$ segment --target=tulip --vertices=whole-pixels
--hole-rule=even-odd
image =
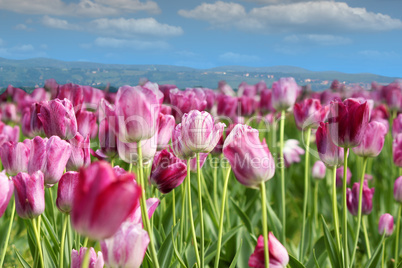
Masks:
[[[335,145],[331,138],[330,132],[328,128],[328,123],[321,123],[316,133],[316,139],[317,149],[319,156],[321,160],[326,166],[330,168],[335,167],[335,168],[343,164],[344,158],[344,149]]]
[[[206,88],[202,88],[203,91],[206,97],[207,104],[206,106],[206,110],[210,111],[213,107],[215,103],[216,95],[215,91],[211,89]]]
[[[379,155],[383,147],[387,130],[383,123],[378,122],[374,121],[368,124],[366,129],[365,129],[362,142],[358,146],[353,148],[353,152],[357,155],[363,157],[375,157]]]
[[[70,171],[65,173],[64,173],[59,182],[58,185],[56,204],[57,208],[63,213],[70,213],[73,203],[74,195],[76,191],[79,181],[79,172]]]
[[[99,134],[98,134],[100,150],[95,151],[97,154],[101,154],[105,159],[106,157],[113,158],[116,156],[117,152],[117,142],[115,133],[110,129],[109,124],[106,118],[102,120],[101,121],[99,125]]]
[[[0,216],[1,218],[7,208],[9,202],[11,198],[12,194],[14,190],[14,185],[12,180],[9,180],[4,170],[0,173]]]
[[[347,207],[350,213],[355,216],[358,214],[359,197],[359,193],[360,183],[354,183],[352,190],[349,187],[347,190]],[[372,209],[372,200],[374,193],[375,189],[373,188],[370,189],[368,186],[367,181],[364,181],[363,187],[362,206],[362,214],[367,215],[371,213]]]
[[[15,142],[13,143],[18,143],[18,142],[20,138],[20,127],[17,125],[13,127],[12,127],[8,125],[4,125],[0,135],[1,136],[4,138],[4,142],[3,143],[6,141]]]
[[[299,142],[298,140],[293,139],[289,139],[284,143],[283,152],[284,158],[284,162],[286,167],[289,167],[291,164],[300,162],[300,155],[306,154],[305,153],[305,152],[302,148],[298,146]]]
[[[119,156],[124,162],[129,163],[137,163],[139,159],[138,158],[138,143],[134,142],[130,143],[125,143],[117,139],[117,149]],[[157,146],[157,134],[149,139],[141,141],[142,156],[142,160],[144,164],[148,164],[153,158],[156,152]]]
[[[7,121],[18,122],[19,118],[18,119],[17,109],[16,105],[13,103],[6,103],[2,105],[2,121],[7,122]]]
[[[260,106],[260,111],[265,114],[267,113],[274,112],[275,110],[272,105],[272,91],[268,89],[265,89],[261,91],[260,97],[260,101],[259,108]]]
[[[222,80],[218,82],[218,88],[219,92],[225,95],[231,96],[235,96],[236,93],[234,91],[231,86],[226,83],[226,81]]]
[[[296,100],[298,94],[299,88],[299,87],[295,81],[294,78],[290,77],[288,78],[281,78],[277,81],[272,84],[272,104],[275,109],[278,110],[283,111],[281,110],[286,110],[293,106]]]
[[[27,219],[32,219],[40,215],[44,212],[45,207],[44,190],[44,177],[42,171],[36,171],[30,175],[26,173],[20,172],[13,178],[14,186],[15,201],[17,214],[22,218]]]
[[[394,221],[393,216],[387,213],[386,213],[382,215],[381,214],[378,227],[378,231],[380,235],[383,235],[385,232],[385,236],[391,236],[393,232],[394,228]]]
[[[182,125],[180,122],[174,129],[172,135],[172,148],[175,155],[181,159],[185,160],[193,158],[196,156],[195,152],[194,152],[188,147],[184,141],[182,130]]]
[[[35,135],[40,135],[44,134],[44,130],[43,125],[38,115],[40,112],[43,102],[39,103],[35,103],[31,105],[30,110],[30,128],[34,136]]]
[[[253,97],[243,96],[242,96],[238,98],[238,102],[240,103],[240,115],[243,116],[249,116],[253,115],[255,111],[258,107],[258,104]]]
[[[98,161],[85,168],[81,168],[79,175],[79,182],[75,193],[71,215],[71,222],[76,231],[94,240],[98,240],[105,239],[112,236],[116,232],[120,226],[134,210],[138,204],[141,193],[141,188],[136,184],[134,174],[130,173],[119,175],[115,173],[111,166],[106,162],[102,161]]]
[[[320,122],[324,122],[327,116],[329,107],[328,106],[322,107],[320,101],[317,99],[306,99],[301,102],[294,105],[294,116],[297,127],[301,130],[305,128],[316,128],[319,126]]]
[[[84,100],[84,96],[83,87],[79,85],[71,83],[69,83],[59,87],[59,91],[57,97],[57,98],[61,100],[66,99],[70,100],[74,109],[74,112],[77,114],[83,107]]]
[[[56,98],[57,94],[58,96],[59,86],[55,79],[52,78],[50,79],[45,80],[44,88],[49,91],[50,91],[52,100],[53,99]]]
[[[361,104],[358,100],[354,99],[347,99],[343,102],[333,101],[330,105],[330,110],[328,118],[330,134],[333,142],[338,146],[346,148],[350,148],[358,146],[362,142],[364,135],[365,130],[368,124],[369,116],[369,107],[367,101]]]
[[[190,171],[194,173],[197,172],[197,158],[195,157],[190,160]],[[202,168],[205,163],[206,160],[208,156],[208,153],[202,153],[198,154],[200,155],[199,159],[200,163],[200,168]],[[184,164],[187,161],[183,161]]]
[[[238,98],[236,97],[231,96],[227,95],[218,95],[217,100],[217,114],[221,116],[225,116],[231,119],[237,116],[238,100]]]
[[[98,126],[96,120],[96,115],[92,112],[81,110],[77,115],[77,125],[78,131],[82,136],[86,137],[88,134],[90,138],[95,138],[97,134],[98,130]]]
[[[159,115],[159,123],[157,137],[157,150],[159,151],[164,149],[167,147],[172,136],[172,132],[175,126],[175,120],[173,116],[169,115],[165,115],[161,113]]]
[[[394,198],[396,202],[402,203],[402,176],[401,176],[397,178],[394,184],[394,189],[393,194],[394,192]]]
[[[43,103],[40,109],[40,114],[39,112],[38,117],[42,124],[44,132],[47,137],[50,137],[54,135],[58,136],[62,139],[68,140],[73,138],[77,132],[77,123],[72,103],[67,99],[62,100],[57,99],[47,102]]]
[[[265,142],[265,140],[261,143],[258,130],[252,128],[248,126],[237,124],[226,138],[223,148],[223,154],[228,160],[233,170],[238,181],[247,187],[258,188],[262,182],[264,182],[272,178],[275,172],[275,164],[272,156]]]
[[[28,172],[28,164],[30,152],[31,142],[30,140],[26,140],[23,142],[17,142],[19,143],[11,142],[5,142],[0,148],[0,156],[3,166],[6,171],[8,175],[13,176],[17,175],[20,172]]]
[[[318,160],[318,162],[317,160],[313,166],[312,171],[312,177],[317,180],[320,180],[325,178],[326,168],[325,164],[322,161]]]
[[[170,91],[177,88],[177,87],[178,86],[169,84],[165,84],[163,85],[159,85],[159,89],[164,95],[163,103],[170,104]]]
[[[32,174],[34,172],[40,170],[44,175],[44,179],[46,186],[50,187],[51,186],[59,181],[63,173],[71,153],[71,147],[69,143],[61,139],[57,136],[53,136],[49,139],[36,136],[32,141],[31,149],[30,154],[28,166],[28,173]]]
[[[187,174],[187,166],[181,160],[165,149],[165,150],[156,153],[154,160],[152,164],[152,168],[150,176],[150,182],[156,186],[162,194],[166,194],[181,184],[185,178]]]
[[[289,262],[289,257],[288,253],[286,249],[275,237],[272,232],[269,232],[269,237],[268,241],[269,247],[269,263],[270,267],[278,268],[281,267],[286,267]],[[256,247],[248,262],[249,267],[263,268],[265,267],[264,248],[264,240],[261,234],[258,239]]]
[[[399,134],[402,133],[402,114],[400,114],[393,120],[392,127],[392,136],[395,137]]]
[[[81,268],[84,261],[85,256],[88,249],[85,247],[81,247],[79,251],[79,253],[77,250],[73,249],[71,253],[71,268]],[[104,260],[102,252],[100,250],[96,255],[95,249],[91,247],[89,250],[89,268],[103,268],[104,266]]]
[[[201,112],[197,110],[194,110],[189,113],[184,115],[182,119],[182,125],[181,129],[182,133],[183,141],[189,149],[196,153],[208,153],[212,151],[218,142],[224,130],[225,124],[221,123],[214,123],[214,119],[209,113],[205,111]]]
[[[344,167],[342,166],[336,170],[336,187],[342,187],[343,183],[343,179]],[[350,179],[351,181],[352,174],[349,168],[347,168],[347,172],[346,181],[347,184],[350,184]]]
[[[66,166],[67,170],[71,171],[72,170],[77,170],[81,167],[87,166],[91,163],[90,152],[90,140],[88,135],[84,138],[81,134],[77,132],[76,136],[72,139],[68,141],[71,145],[71,154],[69,158]]]
[[[105,92],[102,90],[88,86],[82,86],[83,89],[84,103],[89,104],[94,107],[97,107],[102,98],[106,97],[105,96]]]
[[[393,161],[396,166],[401,167],[402,167],[402,134],[397,134],[393,141]]]
[[[188,89],[183,91],[176,89],[170,90],[170,98],[171,104],[173,108],[172,112],[178,123],[182,117],[185,113],[189,113],[192,110],[197,110],[202,111],[206,109],[207,103],[205,94],[201,91],[200,93],[193,89]]]

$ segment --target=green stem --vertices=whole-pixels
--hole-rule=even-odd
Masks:
[[[180,229],[181,239],[180,250],[184,249],[183,248],[184,238],[184,227],[186,223],[186,218],[185,220],[186,214],[185,215],[186,206],[185,208],[186,202],[185,204],[186,198],[186,194],[185,183],[184,181],[181,185],[182,196],[181,211],[181,219]],[[186,164],[189,164],[189,160],[187,161],[188,163]]]
[[[382,256],[381,267],[385,267],[385,243],[386,239],[383,239],[382,246]],[[385,232],[384,233],[385,235]]]
[[[197,262],[196,265],[201,263],[199,254],[198,249],[196,234],[194,224],[192,208],[191,191],[190,172],[190,158],[187,163],[187,179],[186,177],[187,193],[188,197],[187,197],[189,208],[190,224],[195,253]]]
[[[363,231],[365,240],[366,246],[367,251],[368,259],[371,259],[371,252],[369,240],[367,230],[366,221],[366,217],[363,217],[362,222]]]
[[[213,168],[213,190],[214,204],[216,205],[216,209],[220,209],[218,207],[218,200],[217,183],[217,173],[218,169],[215,165]],[[213,161],[212,162],[213,164]]]
[[[87,237],[85,237],[83,245],[83,247],[87,247],[88,242],[89,238]],[[79,249],[80,248],[76,249],[79,250]]]
[[[341,249],[341,246],[339,230],[339,221],[338,210],[337,201],[336,182],[336,167],[333,167],[332,170],[333,175],[332,180],[332,202],[333,216],[335,233],[338,251],[342,250]]]
[[[399,254],[399,243],[400,225],[402,210],[402,205],[399,205],[398,215],[397,220],[396,231],[395,248],[395,254],[394,259],[395,257],[394,267],[397,268],[398,264]]]
[[[348,212],[347,205],[346,191],[347,187],[347,160],[348,152],[349,148],[345,148],[344,151],[344,164],[343,185],[343,197],[342,195],[343,203],[343,243],[344,257],[345,268],[349,267],[349,257],[348,253],[347,226],[347,210]]]
[[[268,238],[268,231],[267,214],[266,199],[266,195],[265,182],[261,182],[260,186],[261,194],[262,215],[262,225],[264,241],[264,253],[265,267],[268,268],[269,266],[269,257]]]
[[[176,207],[175,196],[175,189],[173,189],[172,192],[172,204],[173,208],[172,206],[173,212],[172,214],[173,218],[173,224],[175,227],[176,223],[176,215],[175,211]]]
[[[59,267],[62,268],[63,268],[64,262],[63,264],[64,250],[65,243],[66,231],[69,218],[69,214],[65,215],[63,226],[61,239],[60,250]]]
[[[215,259],[215,266],[213,267],[218,268],[219,266],[219,261],[221,248],[222,238],[223,228],[224,214],[226,198],[227,193],[228,183],[230,175],[231,168],[229,168],[227,172],[226,179],[225,177],[223,192],[222,196],[220,221],[219,225],[218,238],[217,251]]]
[[[115,161],[113,157],[111,160],[111,166],[114,167],[114,163]]]
[[[53,221],[53,225],[56,233],[57,233],[56,214],[55,215],[54,205],[54,201],[53,197],[52,188],[47,188],[49,193],[49,197],[51,201],[52,206],[51,207],[50,209],[51,211]]]
[[[301,259],[305,256],[304,247],[305,239],[306,219],[308,201],[309,187],[310,183],[309,178],[309,147],[311,131],[311,128],[308,128],[307,130],[305,158],[305,164],[304,185],[304,193],[303,212],[302,233],[301,240],[299,256],[299,260],[303,260]]]
[[[204,224],[203,215],[202,196],[202,192],[201,177],[200,158],[200,153],[197,153],[197,174],[198,190],[198,194],[199,210],[200,216],[201,236],[201,242],[200,240],[201,247],[201,251],[200,255],[201,259],[200,267],[204,267]]]
[[[318,196],[319,180],[316,180],[314,183],[314,200],[313,204],[314,218],[314,225],[317,232],[318,232],[319,228],[318,221]]]
[[[149,243],[149,247],[153,264],[155,268],[159,268],[159,264],[154,244],[153,234],[148,215],[147,211],[146,202],[146,198],[145,189],[146,183],[144,177],[143,169],[142,154],[141,142],[140,140],[137,144],[138,160],[138,165],[140,181],[140,185],[142,189],[142,195],[141,193],[140,203],[142,215],[142,218],[145,229],[148,233],[150,241]]]
[[[34,231],[37,244],[39,257],[40,263],[42,268],[43,266],[44,268],[44,262],[43,257],[41,244],[40,237],[40,214],[39,217],[35,220],[36,219],[32,219],[33,223]]]
[[[10,199],[10,200],[12,203],[12,208],[10,220],[7,232],[6,237],[2,251],[0,262],[0,267],[3,267],[3,264],[7,250],[9,240],[13,223],[14,219],[15,211],[15,203],[14,201]]]
[[[282,218],[282,242],[285,246],[286,240],[286,209],[285,188],[285,166],[283,162],[281,166],[281,192]],[[284,144],[284,136],[285,116],[285,111],[281,111],[280,132],[280,149],[279,147],[280,153],[280,160],[284,161],[283,148]]]
[[[350,263],[353,265],[356,252],[357,245],[360,231],[362,215],[362,199],[363,193],[364,177],[368,160],[367,157],[364,157],[363,160],[363,165],[362,172],[360,180],[359,196],[358,209],[358,214],[357,227],[356,236],[354,244],[353,252]]]

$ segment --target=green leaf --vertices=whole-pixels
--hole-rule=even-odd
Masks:
[[[342,261],[338,251],[337,248],[336,244],[332,236],[324,219],[322,215],[321,214],[321,218],[323,226],[324,231],[325,243],[326,248],[328,252],[329,257],[332,265],[332,267],[341,267],[341,265]]]
[[[16,248],[14,246],[14,250],[19,261],[24,268],[31,268],[31,267],[23,258]]]
[[[161,267],[169,267],[172,258],[173,252],[174,249],[172,245],[173,241],[172,241],[177,235],[177,233],[179,229],[179,224],[177,224],[171,231],[166,238],[159,249],[158,256],[159,263]],[[173,234],[170,233],[173,232]]]
[[[45,267],[57,267],[56,262],[57,264],[57,258],[56,256],[51,253],[54,253],[50,250],[52,245],[48,244],[48,239],[42,239],[41,241],[43,256],[44,263]]]
[[[235,268],[237,263],[238,258],[240,254],[243,242],[242,239],[235,255],[229,268]]]
[[[217,245],[217,241],[215,241],[207,250],[205,255],[205,263],[208,263],[215,257],[216,253]],[[235,227],[226,233],[222,236],[222,247],[224,246],[226,242],[234,236],[243,226],[241,225],[236,227]]]
[[[365,267],[368,268],[374,268],[378,267],[381,261],[382,249],[383,242],[385,238],[385,236],[383,235],[381,240],[373,254],[371,258],[367,263]]]
[[[289,263],[290,267],[295,268],[305,268],[305,266],[294,257],[293,256],[289,254]]]
[[[183,268],[186,268],[185,262],[183,260],[180,255],[180,254],[177,249],[175,241],[174,242],[173,232],[171,232],[172,238],[171,237],[172,241],[172,242],[174,250],[175,255],[180,264]]]
[[[313,252],[316,254],[311,256],[310,257],[306,265],[306,267],[310,268],[317,267],[316,262],[317,260],[320,264],[321,263],[320,260],[325,260],[327,251],[326,252],[325,237],[323,236],[318,239],[313,248]],[[323,265],[318,265],[321,266]]]
[[[241,219],[245,226],[247,230],[250,234],[253,234],[253,230],[251,222],[249,218],[243,211],[236,203],[231,196],[230,199],[234,206],[234,208],[237,214]]]
[[[277,215],[272,208],[267,198],[267,202],[268,215],[267,213],[268,219],[268,223],[273,232],[273,233],[276,237],[280,237],[282,232],[282,224]]]

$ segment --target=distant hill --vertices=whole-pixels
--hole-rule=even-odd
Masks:
[[[0,88],[4,88],[10,84],[19,87],[43,87],[45,79],[54,78],[60,85],[69,82],[103,88],[108,82],[115,88],[126,84],[133,85],[138,84],[139,79],[145,77],[160,84],[175,84],[180,88],[201,86],[211,88],[216,88],[219,81],[226,80],[234,89],[243,81],[252,84],[264,80],[269,86],[281,77],[293,76],[300,85],[310,84],[315,91],[328,88],[332,80],[336,79],[347,84],[358,83],[362,86],[368,87],[373,80],[379,83],[390,83],[398,77],[389,77],[366,73],[350,74],[333,71],[327,71],[317,72],[298,67],[292,66],[253,67],[239,66],[224,66],[207,69],[197,69],[188,67],[169,65],[140,65],[106,64],[90,62],[71,62],[45,58],[37,58],[22,60],[15,60],[0,58]]]

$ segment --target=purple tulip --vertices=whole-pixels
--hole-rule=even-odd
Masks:
[[[332,140],[328,127],[328,123],[321,123],[316,133],[316,141],[317,149],[319,156],[321,160],[326,166],[330,168],[339,166],[343,164],[344,158],[344,149],[335,145]]]
[[[61,139],[57,136],[53,136],[49,139],[36,136],[32,141],[31,149],[30,154],[28,166],[28,172],[31,174],[36,171],[40,170],[44,174],[44,178],[45,184],[49,187],[57,183],[60,179],[66,167],[67,162],[71,154],[71,147],[69,143]]]
[[[14,186],[15,201],[17,214],[22,218],[27,219],[32,219],[40,215],[44,212],[45,207],[44,190],[44,177],[42,171],[36,171],[30,175],[26,173],[20,172],[13,178]]]
[[[223,153],[231,165],[236,177],[239,182],[248,187],[254,188],[258,188],[260,184],[272,178],[275,172],[275,164],[272,156],[264,140],[262,143],[260,140],[258,130],[252,128],[248,126],[237,124],[226,138],[223,149]]]
[[[324,122],[326,117],[328,113],[329,107],[327,106],[322,107],[320,101],[317,99],[306,99],[301,102],[294,105],[294,116],[296,125],[299,129],[310,128],[316,128],[319,126],[320,122]]]
[[[72,208],[74,196],[76,190],[79,182],[79,172],[70,171],[63,174],[58,184],[57,196],[56,203],[57,207],[61,212],[66,213],[70,213],[70,212]]]
[[[87,251],[88,249],[85,247],[81,247],[79,251],[79,253],[77,250],[73,249],[71,253],[71,268],[81,268]],[[104,261],[102,252],[100,250],[97,255],[95,251],[92,247],[89,250],[89,264],[88,268],[103,268],[104,266]]]
[[[202,111],[206,109],[207,103],[205,93],[201,90],[200,92],[193,89],[187,89],[183,91],[176,89],[170,90],[170,98],[171,104],[173,108],[172,112],[177,122],[179,122],[184,114],[188,113],[192,110],[197,110]]]
[[[12,180],[9,180],[4,170],[0,173],[0,216],[1,218],[7,208],[9,202],[13,193],[14,189],[14,185]]]
[[[396,166],[401,167],[402,167],[402,134],[397,134],[393,141],[393,161]]]
[[[82,167],[88,166],[91,162],[90,153],[90,141],[89,136],[83,137],[78,131],[76,135],[73,139],[72,139],[68,141],[70,143],[71,147],[71,154],[66,165],[67,170],[71,171],[72,170],[77,170]]]
[[[353,148],[353,152],[357,155],[363,157],[375,157],[379,155],[384,145],[385,137],[387,133],[387,129],[385,125],[379,122],[373,121],[368,124],[366,129],[365,129],[362,142],[358,146]]]
[[[347,207],[350,213],[355,216],[358,214],[359,200],[359,193],[360,183],[354,183],[352,190],[349,187],[347,190]],[[363,187],[362,204],[362,213],[363,215],[367,215],[371,213],[373,205],[372,203],[372,199],[374,194],[375,189],[373,188],[370,189],[368,186],[367,181],[364,181]]]
[[[402,203],[402,176],[401,176],[397,178],[394,184],[394,190],[393,192],[395,201],[401,203]]]
[[[272,84],[272,104],[275,109],[280,111],[285,110],[293,106],[296,100],[298,94],[299,88],[293,77],[289,77],[287,78],[281,78],[277,81]]]
[[[336,174],[336,187],[341,188],[343,184],[343,179],[344,167],[342,166],[338,168],[337,167]],[[347,168],[346,181],[347,185],[348,183],[349,185],[351,180],[352,174],[349,168]]]
[[[330,134],[333,142],[338,146],[346,148],[350,148],[358,146],[362,142],[364,135],[365,130],[368,124],[369,116],[369,107],[367,102],[361,103],[355,99],[347,99],[343,102],[333,101],[330,105],[330,110],[328,118]]]
[[[270,267],[279,268],[286,267],[289,262],[289,257],[288,253],[286,249],[275,237],[272,232],[269,232],[268,240],[269,256],[269,263]],[[258,239],[256,247],[253,253],[250,257],[248,263],[249,267],[261,268],[265,268],[264,245],[264,239],[261,234]]]
[[[91,139],[95,138],[98,132],[98,126],[96,120],[96,115],[92,112],[82,110],[77,113],[77,125],[78,131],[81,135],[85,137],[86,137],[88,134]]]
[[[378,231],[380,235],[383,235],[385,232],[385,236],[391,236],[393,232],[394,228],[394,221],[393,216],[387,213],[381,215],[379,220]]]
[[[175,126],[175,120],[173,116],[160,113],[159,116],[159,121],[157,137],[157,150],[159,151],[164,149],[168,146],[169,142],[171,139],[173,130]]]
[[[221,123],[215,123],[213,118],[208,112],[202,111],[194,110],[189,113],[184,115],[182,119],[182,125],[181,129],[182,133],[183,141],[190,150],[197,153],[208,153],[212,151],[217,144],[224,130],[225,124]]]
[[[291,164],[300,162],[300,155],[304,155],[305,151],[300,147],[297,145],[299,145],[299,141],[294,139],[290,139],[285,141],[283,148],[284,162],[286,167],[289,167]]]
[[[20,172],[28,172],[28,164],[30,152],[31,144],[31,140],[24,140],[24,142],[17,142],[19,143],[11,142],[5,142],[0,148],[0,156],[3,166],[6,171],[8,175],[13,176],[17,175]]]
[[[325,178],[326,171],[326,167],[324,163],[321,161],[319,160],[315,162],[312,169],[312,178],[317,180],[321,180]]]
[[[37,115],[43,126],[44,133],[48,138],[54,135],[66,140],[72,139],[77,133],[77,123],[73,106],[71,102],[67,99],[61,100],[57,99],[47,102],[43,103],[40,109],[40,113]]]
[[[119,156],[124,162],[129,163],[137,163],[138,161],[138,150],[137,145],[139,144],[135,142],[129,143],[124,143],[117,139],[117,148]],[[157,134],[154,135],[154,136],[149,139],[141,141],[141,146],[143,159],[142,160],[144,164],[148,163],[153,159],[156,152],[157,146]]]

